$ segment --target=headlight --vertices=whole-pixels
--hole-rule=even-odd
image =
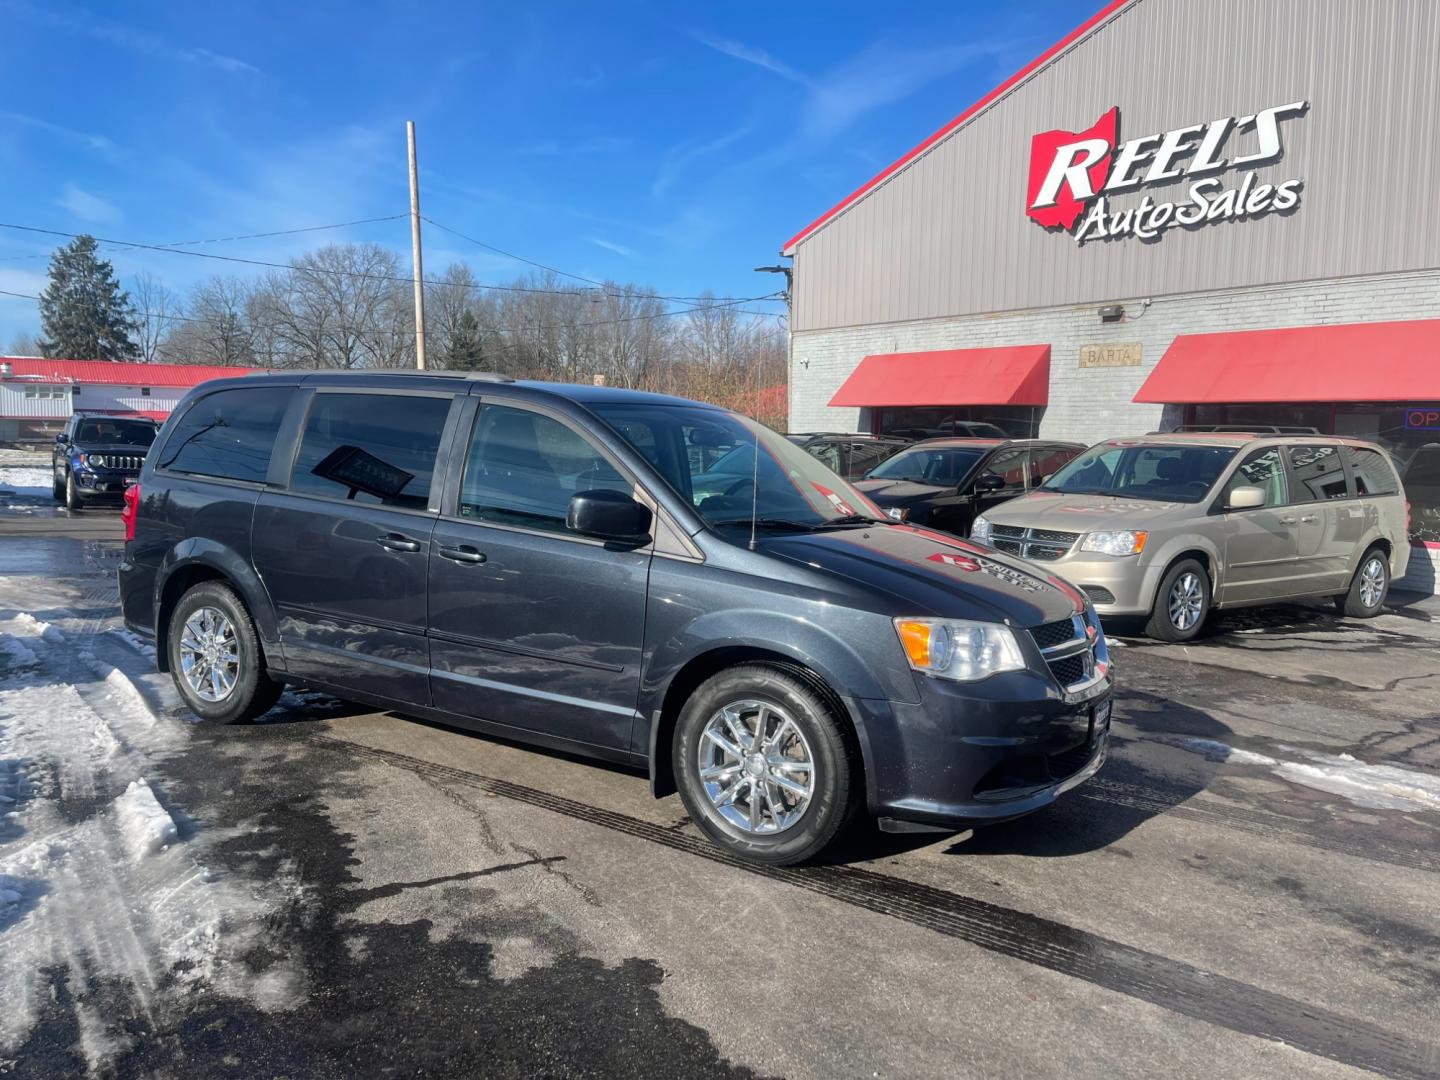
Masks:
[[[1014,635],[1009,628],[1000,624],[961,620],[897,618],[894,623],[909,664],[913,669],[938,677],[962,681],[977,681],[1000,672],[1024,669],[1025,663]]]
[[[96,454],[88,456],[88,462],[92,467],[101,468],[105,467],[105,459],[103,455]]]
[[[902,522],[908,518],[908,512],[905,508],[897,507],[890,507],[885,510],[886,516],[892,520]]]
[[[1146,531],[1117,531],[1095,532],[1087,535],[1082,542],[1081,550],[1097,552],[1115,556],[1126,556],[1138,554],[1143,551],[1148,535]]]
[[[989,544],[991,539],[991,524],[983,515],[977,517],[972,525],[970,538],[981,543]]]

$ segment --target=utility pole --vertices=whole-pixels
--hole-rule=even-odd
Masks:
[[[410,192],[410,214],[411,218],[414,283],[415,350],[417,370],[426,368],[423,282],[423,271],[415,126],[414,121],[407,121],[407,128]]]

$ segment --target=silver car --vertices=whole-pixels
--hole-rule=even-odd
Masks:
[[[1145,616],[1149,636],[1171,641],[1187,640],[1197,634],[1210,610],[1307,597],[1334,596],[1345,615],[1373,618],[1381,609],[1393,575],[1403,573],[1409,557],[1406,499],[1390,459],[1378,446],[1354,439],[1309,435],[1263,437],[1244,433],[1186,433],[1107,440],[1081,454],[1034,491],[991,510],[975,521],[971,539],[1046,565],[1085,591],[1101,616]]]

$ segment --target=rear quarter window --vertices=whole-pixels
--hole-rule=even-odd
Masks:
[[[291,399],[293,388],[256,386],[221,390],[201,398],[188,408],[167,439],[156,460],[156,469],[199,476],[255,482],[265,481],[279,425]]]
[[[1342,446],[1341,454],[1348,464],[1354,477],[1357,496],[1377,496],[1398,494],[1399,489],[1394,471],[1383,454],[1378,451],[1362,447]]]

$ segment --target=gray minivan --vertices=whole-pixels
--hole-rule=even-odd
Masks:
[[[956,538],[890,521],[851,486],[786,438],[740,415],[692,401],[602,387],[572,387],[456,373],[281,373],[208,382],[190,393],[163,428],[124,509],[127,537],[119,578],[126,625],[156,639],[158,660],[193,713],[213,721],[244,721],[268,710],[288,682],[463,727],[643,767],[657,796],[678,789],[691,817],[710,838],[746,860],[790,864],[816,854],[862,808],[892,831],[944,830],[1017,817],[1047,804],[1100,769],[1106,753],[1113,679],[1104,634],[1082,593],[1049,572]],[[712,484],[705,468],[734,447],[748,447],[749,472]]]

